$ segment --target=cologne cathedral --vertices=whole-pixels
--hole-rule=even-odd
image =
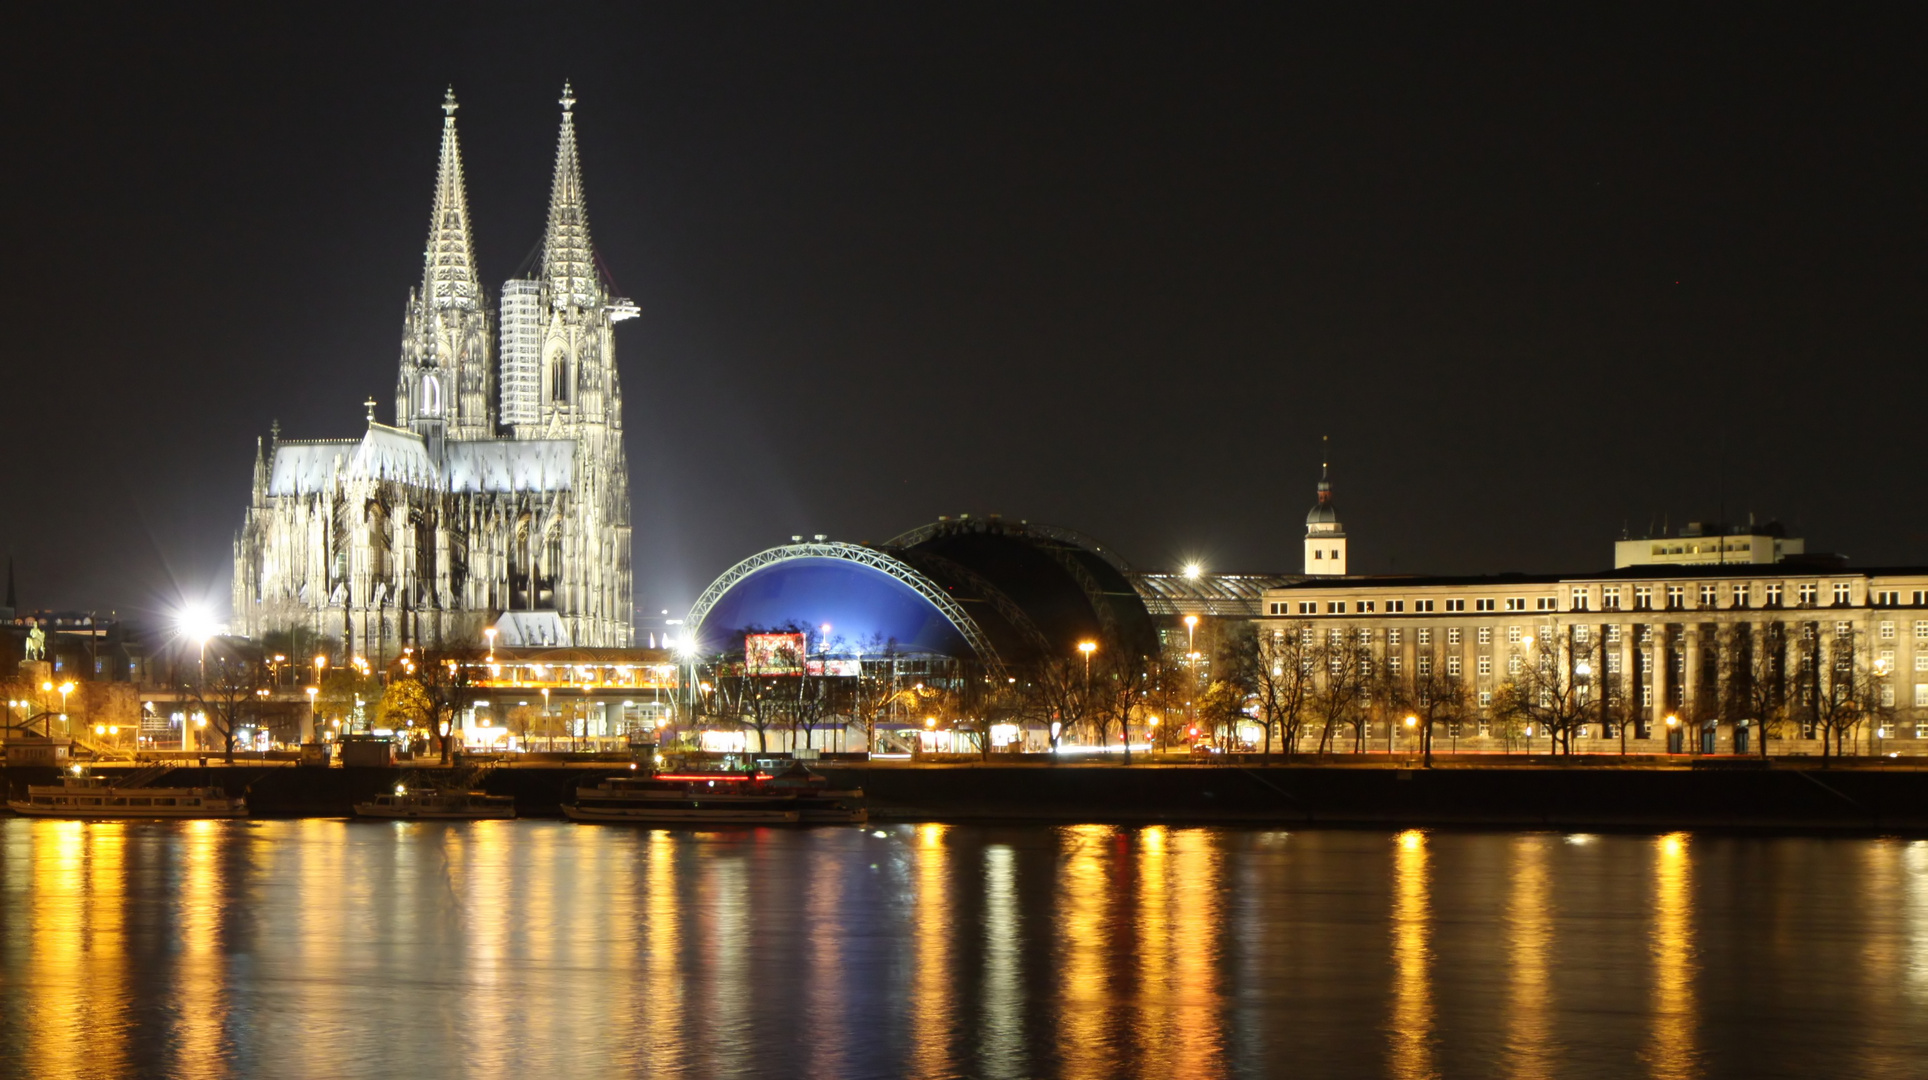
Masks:
[[[445,100],[440,158],[422,280],[405,307],[393,425],[376,421],[376,401],[367,401],[366,432],[356,439],[291,440],[274,435],[257,449],[251,502],[234,545],[233,631],[250,637],[278,631],[338,640],[349,654],[382,658],[409,644],[480,643],[484,627],[499,626],[503,645],[624,647],[632,641],[631,523],[613,324],[637,314],[633,303],[610,295],[591,242],[574,126],[574,98],[565,85],[552,191],[539,266],[532,276],[509,280],[493,311],[476,268],[451,91]]]

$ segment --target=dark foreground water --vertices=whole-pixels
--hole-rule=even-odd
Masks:
[[[871,829],[664,831],[533,821],[444,825],[305,821],[97,824],[0,820],[0,1073],[8,1076],[769,1077],[1656,1076],[1928,1076],[1928,841],[1199,828],[885,826]]]

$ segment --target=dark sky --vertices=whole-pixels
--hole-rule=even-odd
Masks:
[[[1295,570],[1323,434],[1331,436],[1338,498],[1358,571],[1586,570],[1605,566],[1620,529],[1754,511],[1863,563],[1928,562],[1924,488],[1924,34],[1906,8],[1554,5],[1506,10],[1004,4],[528,5],[235,5],[229,9],[41,5],[6,31],[0,309],[7,441],[0,543],[17,560],[22,605],[139,610],[225,589],[255,441],[276,418],[288,437],[356,436],[368,394],[391,410],[404,300],[420,275],[445,85],[455,86],[482,274],[493,291],[541,238],[562,80],[574,80],[593,235],[615,281],[644,311],[617,331],[628,410],[639,608],[683,610],[715,573],[795,532],[877,542],[943,514],[999,512],[1086,530],[1144,566],[1197,557],[1216,569]]]

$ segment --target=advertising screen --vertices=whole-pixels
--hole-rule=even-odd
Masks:
[[[802,662],[807,648],[805,635],[800,633],[790,634],[749,634],[745,636],[745,656],[746,672],[751,675],[797,675],[803,672]]]

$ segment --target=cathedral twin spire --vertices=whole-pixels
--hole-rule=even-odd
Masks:
[[[554,304],[594,307],[601,298],[573,121],[575,98],[568,82],[559,101],[563,108],[550,205],[542,252],[541,278],[550,285]],[[429,308],[479,309],[483,296],[475,264],[455,114],[459,107],[452,89],[447,90],[442,107],[445,118],[421,295]]]
[[[550,286],[552,304],[594,308],[601,297],[588,221],[573,121],[574,95],[566,81],[559,103],[563,108],[547,228],[543,248],[541,276]]]
[[[481,285],[474,264],[472,235],[468,218],[461,157],[454,116],[458,106],[452,88],[446,92],[443,107],[445,118],[421,296],[430,308],[454,307],[473,310],[481,305]]]

